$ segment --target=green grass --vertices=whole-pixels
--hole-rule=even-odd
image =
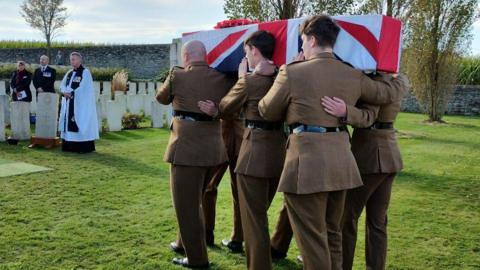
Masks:
[[[26,141],[19,146],[0,145],[0,158],[50,167],[56,170],[34,174],[0,178],[0,269],[183,269],[171,265],[170,261],[175,255],[168,249],[168,243],[176,238],[176,224],[170,196],[168,166],[162,159],[169,131],[156,128],[105,134],[97,143],[97,153],[82,155],[63,153],[58,150],[27,149]],[[424,124],[425,115],[401,114],[397,126],[400,132],[400,144],[406,167],[395,181],[389,216],[389,241],[388,269],[480,269],[480,118],[444,117],[448,124]],[[219,190],[216,242],[229,236],[232,224],[230,186],[226,176]],[[220,247],[209,250],[209,256],[214,265],[213,269],[245,269],[245,256],[231,254]],[[302,269],[295,260],[298,250],[293,244],[287,259],[276,263],[274,269]],[[356,255],[355,269],[364,269],[363,217]],[[271,229],[276,221],[282,198],[280,194],[275,199],[270,213]]]
[[[37,40],[0,40],[0,49],[23,49],[42,48],[46,48],[47,45],[45,41]],[[52,49],[76,48],[85,48],[99,46],[104,46],[117,45],[119,44],[85,42],[67,41],[52,41],[51,46]],[[56,51],[52,52],[56,55]]]

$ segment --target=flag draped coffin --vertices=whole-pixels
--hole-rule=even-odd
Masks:
[[[398,72],[401,52],[402,26],[400,21],[383,15],[354,15],[352,16],[333,16],[334,19],[341,29],[334,48],[334,53],[341,59],[349,63],[359,70],[371,71]],[[199,40],[205,44],[207,51],[207,60],[210,66],[222,72],[235,72],[241,60],[244,56],[243,41],[252,33],[258,30],[265,30],[270,32],[276,37],[276,45],[273,60],[277,66],[291,62],[301,49],[301,40],[299,34],[299,28],[305,18],[292,19],[237,26],[228,28],[188,33],[183,35],[182,43],[192,40]]]

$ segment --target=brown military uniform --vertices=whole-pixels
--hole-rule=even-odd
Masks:
[[[171,163],[171,181],[172,197],[179,226],[179,235],[182,239],[176,239],[183,244],[190,265],[203,265],[208,263],[208,259],[205,238],[204,216],[201,209],[204,190],[208,182],[213,176],[215,167],[227,161],[227,154],[223,142],[220,121],[193,121],[175,117],[172,122],[170,139],[166,150],[164,160]],[[218,103],[228,91],[231,85],[225,75],[212,69],[204,62],[194,62],[185,68],[172,71],[158,92],[156,97],[159,102],[166,105],[172,103],[173,110],[201,114],[196,102],[208,99]]]
[[[258,109],[258,103],[265,95],[273,83],[273,77],[252,74],[247,74],[239,79],[237,83],[218,105],[222,118],[234,115],[243,109],[246,123],[255,123],[259,126],[248,126],[244,132],[243,139],[235,170],[237,175],[239,190],[239,198],[242,226],[243,226],[248,269],[268,270],[272,268],[271,261],[267,211],[275,195],[284,160],[286,139],[281,123],[275,123],[277,127],[270,129],[265,126],[261,129],[260,125],[275,124],[265,121],[260,115]]]
[[[353,154],[350,149],[349,136],[347,132],[331,132],[325,133],[303,132],[296,134],[292,134],[288,137],[286,158],[278,190],[284,193],[289,217],[292,224],[292,228],[303,257],[305,269],[342,269],[342,260],[341,220],[343,212],[346,190],[363,185]],[[350,67],[338,60],[330,53],[323,53],[312,56],[309,60],[282,67],[271,89],[259,104],[259,110],[264,118],[271,121],[281,121],[285,119],[288,124],[298,123],[326,127],[337,127],[341,125],[339,119],[326,113],[320,104],[322,96],[335,96],[341,98],[349,105],[354,105],[360,99],[373,104],[386,104],[400,99],[403,88],[403,78],[384,77],[380,82],[372,80],[361,72]]]
[[[215,227],[216,211],[216,204],[218,191],[218,187],[228,167],[229,168],[231,180],[231,186],[233,206],[233,225],[232,234],[230,238],[232,241],[243,242],[243,232],[241,224],[241,220],[238,199],[238,191],[236,175],[234,172],[235,165],[237,161],[243,134],[244,126],[244,120],[236,118],[238,119],[226,120],[222,120],[222,134],[228,156],[228,162],[218,165],[212,178],[209,182],[204,195],[203,207],[207,231],[214,231]]]
[[[357,224],[362,211],[366,206],[366,235],[365,252],[367,269],[385,269],[387,250],[387,211],[390,199],[392,185],[395,175],[402,169],[403,164],[393,128],[383,129],[373,128],[364,128],[372,126],[375,118],[377,123],[393,123],[400,110],[400,100],[380,107],[362,104],[358,107],[364,110],[348,107],[347,122],[355,127],[352,138],[352,150],[358,165],[364,185],[348,191],[345,204],[343,230],[343,269],[352,269],[357,235]]]

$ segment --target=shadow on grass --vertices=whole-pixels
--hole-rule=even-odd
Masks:
[[[412,135],[408,133],[403,132],[397,137],[400,139],[410,139],[428,142],[431,142],[441,144],[449,144],[458,145],[466,147],[470,147],[476,149],[480,149],[480,139],[479,142],[471,141],[460,140],[456,140],[445,138],[437,138],[429,136],[421,135]]]
[[[446,198],[454,198],[463,200],[470,205],[480,205],[480,178],[473,175],[467,175],[463,176],[455,175],[434,175],[408,171],[406,172],[400,172],[396,179],[401,183],[406,183],[413,188],[432,193],[437,193],[442,195]]]
[[[111,153],[103,152],[96,152],[89,154],[90,160],[103,165],[118,168],[119,171],[125,170],[133,172],[135,174],[142,173],[140,174],[145,174],[151,177],[158,177],[160,172],[162,169],[160,165],[154,166],[149,163],[140,162],[132,158],[128,158],[128,155],[119,156]]]

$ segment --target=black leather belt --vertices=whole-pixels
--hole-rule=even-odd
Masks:
[[[296,123],[289,126],[290,132],[291,133],[296,134],[304,132],[324,133],[333,132],[340,132],[347,131],[347,130],[346,126],[334,127],[325,127],[313,125],[307,125],[299,123]]]
[[[393,123],[391,122],[375,122],[373,125],[368,128],[369,129],[373,130],[378,129],[393,129]]]
[[[183,111],[173,110],[173,116],[176,118],[184,120],[195,121],[212,121],[217,120],[212,117],[205,114],[200,113]]]
[[[248,128],[252,129],[269,130],[281,130],[283,127],[283,122],[272,122],[257,120],[245,120],[245,127]]]

